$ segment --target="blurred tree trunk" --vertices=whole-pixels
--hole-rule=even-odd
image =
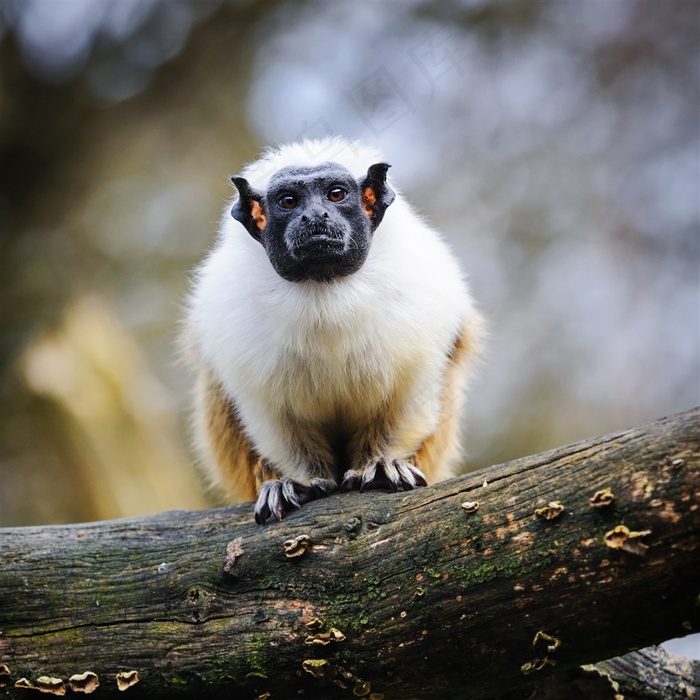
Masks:
[[[131,697],[210,697],[213,692],[253,698],[306,697],[443,698],[542,697],[592,697],[576,690],[597,679],[615,696],[618,679],[635,662],[620,660],[581,670],[578,666],[700,629],[699,584],[700,409],[654,423],[515,461],[409,493],[342,494],[310,505],[279,523],[254,526],[250,504],[209,512],[170,512],[146,518],[61,527],[8,529],[2,532],[3,565],[0,576],[0,662],[5,664],[8,689],[17,683],[57,690],[75,674],[93,673],[100,681],[100,698],[118,692],[115,678],[139,680],[129,691]],[[646,656],[641,670],[659,683],[673,675],[665,658]],[[696,664],[676,684],[697,681]],[[638,698],[674,698],[661,690]]]
[[[31,69],[11,25],[4,34],[3,13],[0,7],[0,330],[0,457],[4,489],[0,487],[0,524],[64,523],[105,517],[105,499],[94,494],[109,494],[108,517],[135,514],[138,504],[132,499],[131,510],[118,510],[131,489],[148,492],[151,472],[170,468],[147,440],[167,442],[166,432],[135,435],[122,427],[120,436],[134,481],[107,472],[89,454],[100,438],[89,431],[92,425],[72,423],[71,408],[31,388],[24,373],[26,349],[64,326],[77,302],[99,298],[118,311],[119,320],[145,355],[159,381],[184,396],[173,383],[173,336],[181,311],[176,301],[184,295],[188,271],[209,245],[215,231],[212,216],[231,187],[226,178],[259,148],[248,128],[247,101],[258,23],[277,10],[277,0],[264,3],[222,3],[205,21],[193,23],[188,40],[180,52],[158,68],[147,91],[112,105],[91,91],[86,75],[105,57],[106,47],[95,48],[85,73],[64,84],[46,84]],[[201,240],[201,247],[183,245],[171,230],[166,248],[151,257],[127,244],[117,250],[105,244],[89,212],[97,210],[122,233],[137,228],[145,239],[154,227],[152,222],[130,223],[124,212],[138,211],[137,198],[122,193],[109,213],[105,196],[116,183],[135,183],[150,203],[185,186],[211,193],[211,206],[191,207],[191,225],[186,226],[187,241]],[[177,489],[180,495],[168,503],[195,507],[195,488],[179,489],[177,484],[193,480],[192,470],[172,480],[160,496],[165,500]],[[9,15],[32,15],[32,3],[7,3]],[[187,460],[185,441],[175,439],[165,450],[179,450],[181,460]],[[149,391],[135,395],[143,410],[153,405]],[[96,3],[95,12],[110,14],[120,3]],[[73,376],[62,367],[52,375],[69,386]],[[123,35],[118,53],[128,54],[128,36]],[[72,401],[85,404],[78,388],[73,387]],[[116,412],[110,419],[115,427],[125,415]],[[125,375],[119,362],[108,374]],[[145,14],[159,3],[142,3]],[[64,358],[78,363],[80,351]],[[89,367],[80,368],[79,376],[88,377]],[[48,497],[43,484],[54,484]]]

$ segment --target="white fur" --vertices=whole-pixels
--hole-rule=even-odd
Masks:
[[[289,477],[305,480],[304,466],[299,460],[287,416],[305,425],[318,425],[336,418],[359,428],[380,411],[384,401],[400,401],[399,420],[386,453],[393,458],[407,458],[435,428],[438,419],[441,382],[450,350],[464,324],[477,315],[455,258],[438,234],[417,216],[399,193],[376,231],[367,260],[357,273],[327,283],[310,281],[298,283],[286,281],[274,271],[262,246],[225,210],[218,243],[199,269],[190,304],[189,321],[200,356],[234,401],[246,431],[258,452]],[[243,172],[253,187],[264,190],[271,175],[282,166],[338,161],[360,179],[371,164],[384,160],[378,152],[337,139],[292,144],[269,152]]]

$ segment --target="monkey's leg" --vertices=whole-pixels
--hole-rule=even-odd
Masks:
[[[358,470],[351,469],[346,472],[341,483],[341,490],[346,491],[358,489],[362,492],[366,489],[389,489],[397,492],[401,488],[405,490],[411,490],[417,487],[427,486],[427,480],[423,473],[415,466],[406,461],[382,457],[368,463],[365,467]]]
[[[263,524],[273,515],[277,520],[281,520],[287,512],[300,508],[303,504],[328,496],[338,488],[336,480],[331,479],[315,478],[311,479],[308,485],[293,480],[289,478],[265,480],[259,487],[259,492],[255,508],[255,519],[258,524]]]

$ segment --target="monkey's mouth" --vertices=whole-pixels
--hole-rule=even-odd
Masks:
[[[332,227],[325,226],[311,225],[300,232],[293,242],[290,251],[294,257],[302,258],[313,257],[322,257],[338,255],[346,250],[345,233]]]

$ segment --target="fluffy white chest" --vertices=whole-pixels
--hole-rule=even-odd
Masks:
[[[261,454],[276,463],[294,463],[294,431],[320,435],[339,431],[350,436],[365,429],[390,409],[398,421],[389,441],[396,456],[407,456],[433,428],[438,412],[441,373],[444,369],[455,323],[438,323],[427,313],[423,313],[392,284],[378,285],[361,277],[344,284],[293,289],[285,296],[270,293],[246,294],[219,307],[219,311],[200,327],[200,340],[206,359],[237,406],[246,430]]]
[[[239,336],[234,356],[229,356],[222,379],[230,381],[230,389],[235,396],[242,391],[255,393],[257,402],[267,405],[270,410],[291,413],[303,420],[325,422],[337,416],[352,417],[376,413],[384,402],[399,392],[407,390],[411,375],[424,377],[432,363],[440,364],[444,354],[439,338],[432,338],[416,325],[415,312],[405,309],[395,290],[358,289],[362,284],[340,284],[335,287],[300,290],[299,298],[285,300],[287,304],[260,299],[256,317],[264,320],[244,338]]]
[[[318,322],[291,327],[287,324],[277,331],[268,367],[269,374],[258,383],[259,397],[274,409],[289,413],[301,420],[321,423],[341,420],[350,421],[370,420],[389,399],[409,390],[412,376],[424,375],[430,363],[430,342],[420,346],[416,344],[411,325],[394,322],[388,324],[381,321],[381,310],[366,307],[341,323]]]

